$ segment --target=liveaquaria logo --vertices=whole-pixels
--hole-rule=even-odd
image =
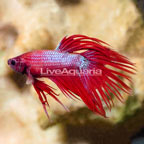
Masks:
[[[40,71],[42,77],[43,76],[77,76],[81,75],[82,77],[82,75],[97,76],[102,76],[102,70],[100,69],[94,69],[96,68],[90,69],[85,69],[81,70],[75,69],[69,69],[65,68],[61,69],[51,69],[53,70],[46,68],[48,69],[43,69],[42,67]]]

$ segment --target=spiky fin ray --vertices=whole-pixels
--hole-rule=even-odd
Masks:
[[[82,82],[81,83],[81,78],[78,76],[73,77],[73,78],[66,76],[63,76],[59,77],[55,77],[50,79],[54,82],[55,82],[62,92],[64,90],[66,91],[65,96],[69,97],[70,95],[73,96],[71,92],[72,92],[79,96],[86,104],[92,111],[104,116],[105,116],[105,112],[103,106],[99,97],[97,97],[97,100],[95,96],[95,95],[90,93],[90,92],[86,90]],[[73,83],[70,82],[73,81]]]
[[[110,49],[108,44],[98,39],[82,35],[73,35],[69,37],[66,37],[61,41],[59,46],[57,50],[65,52],[73,53],[77,53],[77,51],[83,50],[87,50],[84,52],[78,53],[80,54],[86,58],[90,63],[87,69],[94,69],[92,68],[100,69],[103,71],[102,76],[94,76],[96,77],[86,75],[85,77],[81,76],[80,77],[82,78],[78,79],[83,83],[77,84],[77,80],[73,79],[79,90],[80,87],[83,94],[79,93],[75,88],[75,90],[70,87],[68,91],[74,91],[72,92],[78,94],[90,109],[104,116],[103,109],[103,107],[101,103],[101,98],[102,98],[109,109],[111,109],[111,105],[110,100],[113,103],[112,99],[110,95],[110,92],[114,94],[120,101],[124,101],[123,100],[122,96],[119,90],[125,91],[123,92],[129,93],[131,92],[131,88],[122,81],[121,78],[127,79],[128,81],[132,82],[131,77],[131,76],[118,71],[116,70],[120,70],[130,74],[135,74],[135,65],[131,62],[124,56],[115,51]],[[91,92],[87,93],[88,89],[84,88],[83,86],[84,84],[88,84],[89,90]],[[106,65],[108,65],[115,68],[114,70],[110,68],[107,68]],[[69,81],[65,79],[65,81],[69,86]],[[63,84],[63,88],[66,90],[67,89]],[[91,102],[89,104],[88,102],[91,98]],[[97,92],[98,90],[99,94]]]
[[[63,106],[66,111],[69,111],[67,107],[63,105],[63,103],[57,98],[58,94],[57,94],[51,89],[55,89],[50,86],[44,83],[44,82],[37,79],[34,79],[33,85],[36,91],[39,96],[39,98],[42,104],[44,109],[47,116],[49,117],[47,110],[46,106],[47,107],[48,106],[49,108],[49,106],[45,92],[46,93],[48,94],[52,97],[59,103]]]

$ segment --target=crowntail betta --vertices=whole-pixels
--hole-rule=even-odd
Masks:
[[[65,96],[72,98],[77,98],[82,100],[86,104],[89,109],[98,114],[106,117],[106,113],[104,109],[105,104],[110,110],[113,105],[113,101],[111,95],[112,94],[117,97],[118,100],[122,101],[123,99],[122,95],[120,92],[120,90],[125,92],[129,94],[131,89],[128,85],[123,82],[123,79],[127,79],[128,81],[132,82],[131,76],[128,74],[134,74],[135,66],[128,58],[109,48],[110,46],[106,43],[96,38],[90,37],[84,35],[76,34],[78,35],[67,36],[63,38],[55,50],[36,50],[22,54],[22,55],[12,58],[8,60],[8,65],[14,70],[23,74],[26,74],[27,78],[27,83],[31,83],[36,91],[48,117],[47,108],[48,104],[46,93],[52,97],[66,109],[67,109],[63,104],[58,98],[59,96],[54,90],[54,88],[50,86],[43,81],[38,79],[44,77],[48,78],[55,83]],[[78,72],[73,75],[69,73],[65,74],[60,74],[64,69],[68,71],[75,70]],[[98,70],[98,73],[90,73],[85,71],[89,71]],[[54,73],[54,70],[59,70],[59,74]]]

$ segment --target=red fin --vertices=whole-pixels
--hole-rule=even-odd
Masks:
[[[42,104],[43,104],[43,109],[44,107],[45,112],[48,117],[49,119],[49,117],[46,107],[46,106],[50,107],[49,106],[45,92],[46,93],[48,94],[52,97],[59,103],[68,111],[69,111],[67,107],[63,105],[61,101],[57,98],[58,94],[57,94],[52,90],[53,88],[46,84],[42,81],[35,79],[34,80],[33,85],[36,91],[39,96],[39,98]]]
[[[91,48],[96,50],[98,48],[103,48],[103,47],[100,43],[108,45],[110,44],[108,44],[103,41],[96,38],[89,37],[84,35],[76,34],[77,35],[73,35],[68,37],[64,37],[59,44],[56,49],[57,50],[63,51],[71,53],[75,51],[81,50],[84,49],[91,49]]]
[[[65,76],[67,77],[53,77],[53,80],[58,86],[64,94],[69,96],[69,95],[73,96],[71,92],[79,96],[91,110],[104,116],[105,116],[105,113],[102,102],[102,99],[109,109],[111,109],[113,102],[110,93],[112,93],[121,101],[123,100],[122,96],[119,90],[121,90],[127,93],[131,93],[131,88],[126,84],[123,82],[121,78],[127,79],[128,81],[132,82],[131,77],[128,73],[130,74],[135,74],[135,67],[133,63],[131,62],[124,56],[107,47],[109,45],[98,39],[82,35],[73,35],[69,37],[66,37],[62,40],[57,48],[57,50],[65,52],[74,53],[76,53],[82,55],[88,63],[85,67],[81,67],[78,69],[82,70],[86,69],[89,70],[98,69],[102,71],[102,75],[91,75],[87,74],[71,77]],[[80,50],[87,50],[84,52],[80,52]],[[108,66],[109,64],[110,68],[106,66]],[[123,72],[118,71],[120,70],[123,71]],[[126,72],[127,74],[122,73]],[[106,44],[106,46],[102,45]],[[79,51],[78,53],[76,52]]]
[[[55,82],[60,89],[63,93],[66,96],[71,98],[72,97],[78,98],[73,94],[75,94],[81,98],[85,103],[92,111],[104,116],[104,117],[106,116],[105,113],[102,103],[99,97],[98,97],[94,87],[93,86],[91,90],[94,92],[92,95],[91,91],[89,91],[85,88],[83,83],[82,82],[80,77],[78,76],[71,76],[73,77],[65,76],[62,76],[58,77],[54,77],[50,79],[54,82]]]

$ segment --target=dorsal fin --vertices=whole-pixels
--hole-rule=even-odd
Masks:
[[[108,45],[110,44],[104,43],[106,42],[100,40],[96,38],[89,37],[84,35],[76,34],[77,35],[66,36],[63,38],[59,44],[56,49],[57,50],[64,52],[68,52],[71,53],[75,51],[81,50],[90,49],[90,48],[92,45],[92,43],[94,43],[96,47],[96,43],[98,47],[102,44]]]

